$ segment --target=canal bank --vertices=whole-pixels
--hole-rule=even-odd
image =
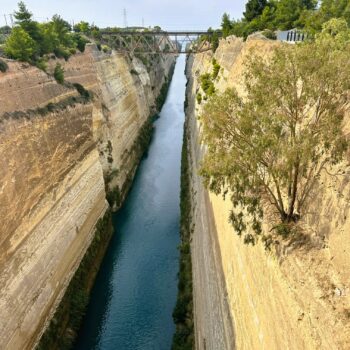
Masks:
[[[115,232],[97,277],[85,318],[74,349],[170,349],[175,328],[172,318],[172,313],[176,302],[179,253],[177,247],[179,243],[179,227],[180,215],[179,204],[181,151],[184,115],[183,108],[186,80],[184,73],[185,57],[179,56],[166,101],[160,114],[160,118],[154,123],[155,130],[149,150],[139,167],[131,190],[123,206],[113,217]]]

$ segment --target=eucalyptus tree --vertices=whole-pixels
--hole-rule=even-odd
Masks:
[[[216,193],[229,193],[234,207],[230,216],[230,220],[238,234],[245,232],[245,241],[253,243],[262,231],[262,219],[268,208],[274,212],[277,223],[291,227],[301,218],[307,209],[308,201],[324,169],[341,161],[347,148],[347,142],[342,131],[342,122],[349,107],[350,69],[350,36],[345,20],[332,20],[324,25],[324,30],[314,41],[298,45],[282,45],[276,48],[269,58],[265,58],[253,53],[246,63],[244,93],[239,94],[233,87],[220,94],[214,94],[205,106],[200,119],[203,125],[202,136],[207,149],[202,165],[201,173],[207,186]]]

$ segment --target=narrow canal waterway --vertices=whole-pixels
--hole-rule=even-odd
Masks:
[[[179,230],[180,211],[179,206],[180,180],[180,168],[184,113],[183,109],[186,79],[184,74],[185,56],[179,56],[166,101],[156,122],[154,136],[147,155],[140,164],[133,186],[123,207],[113,218],[115,233],[102,265],[92,292],[90,303],[74,350],[102,349],[107,350],[164,350],[170,349],[175,328],[172,319],[172,312],[176,301],[177,289]]]

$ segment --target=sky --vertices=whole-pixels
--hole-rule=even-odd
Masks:
[[[147,26],[159,25],[164,29],[182,30],[180,29],[207,29],[210,27],[217,28],[220,24],[222,15],[225,11],[230,14],[231,18],[237,19],[241,18],[245,7],[246,0],[24,0],[29,10],[33,13],[34,19],[40,22],[52,17],[56,13],[62,16],[67,21],[76,23],[82,20],[95,24],[100,27],[115,26],[124,26],[124,18],[123,13],[125,8],[127,16],[127,24],[130,26],[141,26],[143,20],[146,27]],[[5,25],[5,13],[9,22],[9,14],[14,12],[17,8],[17,0],[1,0],[0,13],[0,26]]]

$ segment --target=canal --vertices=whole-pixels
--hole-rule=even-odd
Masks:
[[[87,312],[74,349],[79,350],[99,349],[108,350],[165,350],[170,349],[175,328],[172,318],[172,312],[176,302],[177,286],[179,232],[180,211],[179,206],[180,184],[180,168],[184,113],[183,109],[184,103],[186,79],[184,73],[186,56],[182,55],[178,59],[166,101],[155,124],[155,130],[149,150],[139,166],[132,188],[123,206],[113,217],[115,232],[95,282]]]

